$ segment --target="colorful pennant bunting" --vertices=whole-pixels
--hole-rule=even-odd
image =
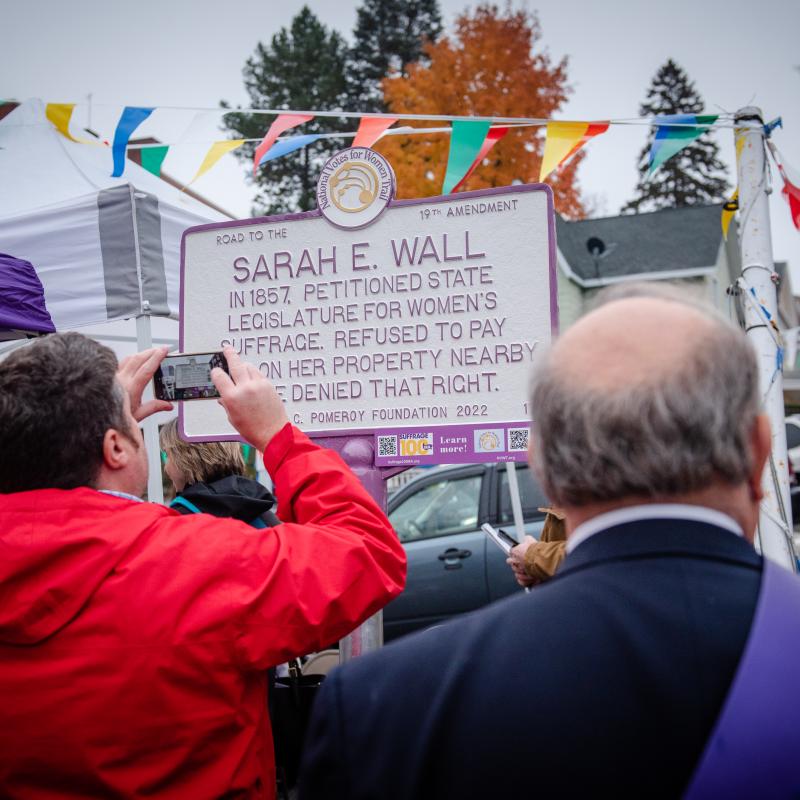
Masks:
[[[144,169],[159,177],[161,173],[161,167],[169,149],[168,145],[160,146],[142,148],[140,151],[141,164]]]
[[[478,154],[467,172],[453,189],[453,193],[462,188],[465,183],[472,173],[488,154],[497,142],[501,140],[507,133],[510,128],[500,126],[494,127],[489,130]]]
[[[191,185],[193,183],[215,165],[222,156],[240,147],[247,140],[243,139],[237,139],[235,140],[226,140],[214,142],[210,148],[195,175],[187,185]]]
[[[281,134],[290,129],[313,119],[314,115],[304,114],[282,114],[272,123],[267,133],[262,141],[255,150],[253,173],[255,175],[262,161],[262,157],[267,153]]]
[[[478,155],[489,131],[491,123],[487,121],[454,120],[452,124],[450,146],[447,165],[441,194],[450,194],[462,179],[470,168]]]
[[[541,183],[555,169],[585,145],[590,139],[607,131],[610,122],[549,122],[546,127],[546,139],[539,179]]]
[[[279,158],[297,150],[315,141],[320,138],[320,134],[306,134],[287,138],[276,142],[262,157],[259,163],[260,166],[269,161]]]
[[[383,134],[389,127],[397,121],[397,117],[365,117],[361,119],[357,133],[352,142],[351,147],[371,147]]]
[[[124,173],[126,157],[126,150],[129,139],[135,129],[151,115],[155,108],[131,107],[125,107],[118,123],[114,136],[112,148],[113,162],[113,168],[112,177],[120,177]]]
[[[510,128],[506,125],[492,125],[488,119],[455,119],[444,117],[452,120],[450,145],[442,192],[448,194],[462,189],[470,176]],[[679,115],[662,115],[649,122],[657,128],[649,154],[649,169],[651,173],[714,125],[720,115]],[[612,121],[597,122],[547,122],[545,144],[539,179],[543,180],[578,151],[591,139],[607,131]],[[283,133],[315,118],[316,113],[292,111],[277,116],[255,151],[253,171],[255,175],[259,166],[293,152],[327,135],[313,134],[293,136],[280,140]],[[151,115],[155,108],[125,106],[112,139],[113,177],[120,177],[124,172],[128,143],[133,132]],[[794,225],[800,230],[800,179],[790,178],[768,136],[781,124],[781,118],[777,118],[763,127],[784,183],[783,194],[789,204]],[[362,116],[351,146],[370,147],[399,120],[413,117],[398,116]],[[73,142],[108,145],[107,141],[75,138],[69,130],[75,104],[47,103],[45,115],[61,135]],[[194,182],[216,165],[223,155],[236,149],[249,140],[214,141],[190,183]],[[141,149],[141,165],[158,177],[171,145],[162,145]],[[723,234],[727,238],[731,221],[738,206],[738,188],[723,207],[721,222]],[[737,161],[745,140],[737,135]],[[541,125],[545,120],[520,120],[522,124]]]
[[[666,161],[707,131],[716,121],[719,115],[669,115],[656,118],[657,130],[651,148],[649,156],[649,173],[653,172]]]

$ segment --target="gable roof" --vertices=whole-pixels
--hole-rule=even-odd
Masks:
[[[569,222],[557,217],[557,238],[559,251],[579,284],[587,286],[597,286],[636,276],[653,277],[659,273],[666,277],[692,276],[712,271],[716,265],[722,238],[720,219],[723,204],[713,204],[661,210],[653,212]],[[605,250],[601,258],[592,255],[587,244],[593,238],[602,241]]]

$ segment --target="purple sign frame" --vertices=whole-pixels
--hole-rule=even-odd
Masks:
[[[523,431],[529,429],[530,421],[496,422],[491,421],[453,425],[416,424],[411,426],[371,426],[345,430],[338,429],[307,432],[311,438],[351,437],[369,435],[374,437],[376,467],[407,467],[430,464],[527,461],[527,445],[523,447]],[[547,203],[548,265],[551,335],[557,336],[559,328],[557,285],[555,215],[552,189],[546,184],[534,183],[407,200],[392,200],[387,209],[543,191]],[[185,305],[186,236],[199,232],[319,218],[326,219],[318,209],[310,211],[251,218],[220,223],[210,223],[189,228],[182,234],[180,254],[180,313],[179,347],[182,352],[185,347],[183,322]],[[185,433],[182,403],[178,413],[178,427],[181,437],[188,441],[243,441],[238,435],[190,436]],[[396,452],[391,452],[390,439],[396,440]],[[425,454],[425,446],[430,446],[434,453]],[[409,444],[403,453],[402,442]],[[513,444],[514,450],[506,449]],[[416,449],[411,442],[417,442]]]

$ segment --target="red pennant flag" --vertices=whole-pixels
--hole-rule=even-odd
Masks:
[[[290,129],[313,119],[315,115],[291,114],[282,114],[273,122],[264,138],[255,150],[253,174],[256,174],[262,157],[272,146],[281,134]]]
[[[794,185],[784,176],[784,186],[782,192],[783,197],[788,203],[793,223],[798,230],[800,230],[800,187]]]
[[[599,123],[590,123],[586,132],[583,136],[581,141],[575,144],[575,145],[568,153],[564,160],[565,161],[570,158],[573,154],[581,148],[593,137],[606,132],[609,127],[610,123],[606,122]]]
[[[506,135],[509,129],[508,127],[494,127],[489,129],[485,139],[478,153],[469,169],[452,191],[458,191],[499,140],[500,140]]]
[[[351,145],[353,147],[371,147],[382,135],[389,127],[397,121],[397,118],[391,117],[363,117],[360,122],[357,133]]]
[[[769,148],[784,183],[782,194],[789,207],[793,223],[798,230],[800,230],[800,180],[783,165],[781,157],[777,149],[771,141],[767,140],[767,144]],[[791,180],[789,176],[791,173]]]

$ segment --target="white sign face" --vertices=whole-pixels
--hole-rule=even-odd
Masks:
[[[185,233],[182,256],[181,351],[212,351],[230,345],[271,379],[286,402],[289,418],[308,434],[367,433],[376,435],[376,461],[378,465],[524,460],[528,434],[528,388],[532,367],[557,326],[554,223],[550,190],[537,184],[415,201],[395,201],[369,228],[342,231],[317,212],[194,227]],[[197,441],[238,438],[217,402],[184,403],[181,416],[184,436]]]

